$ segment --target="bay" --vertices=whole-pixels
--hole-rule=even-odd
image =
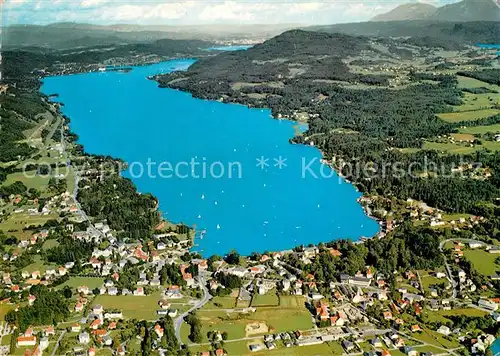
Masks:
[[[161,210],[168,220],[196,226],[197,231],[207,230],[202,239],[197,237],[194,249],[205,256],[225,254],[234,249],[245,256],[253,252],[276,251],[313,243],[326,242],[342,238],[358,239],[362,236],[372,236],[378,232],[378,223],[366,215],[356,200],[361,196],[353,186],[337,176],[335,172],[320,162],[321,154],[316,147],[290,144],[289,139],[302,129],[295,122],[273,119],[269,110],[248,108],[244,106],[196,99],[188,93],[158,87],[148,76],[188,68],[195,60],[185,59],[132,68],[128,73],[116,71],[70,75],[44,78],[41,90],[45,95],[58,94],[57,100],[64,103],[62,110],[71,120],[70,129],[79,135],[79,143],[84,145],[86,152],[113,156],[127,161],[131,168],[123,174],[131,178],[141,192],[150,192],[159,199]]]

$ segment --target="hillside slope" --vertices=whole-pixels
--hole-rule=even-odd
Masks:
[[[445,5],[437,8],[431,5],[420,3],[410,3],[401,5],[386,13],[375,16],[371,21],[393,21],[416,20],[447,21],[459,22],[478,21],[500,21],[500,7],[491,0],[462,0],[461,2]]]
[[[432,15],[436,11],[436,7],[432,5],[423,3],[410,3],[408,4],[403,4],[390,11],[386,13],[375,16],[371,21],[392,21],[415,20],[423,20],[427,18]]]

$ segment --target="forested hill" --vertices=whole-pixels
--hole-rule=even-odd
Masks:
[[[213,46],[214,42],[209,42],[197,40],[183,40],[161,39],[150,43],[118,44],[111,46],[99,46],[80,48],[76,50],[49,50],[39,47],[31,47],[22,49],[2,50],[2,82],[7,83],[15,83],[19,87],[38,88],[39,80],[42,75],[78,72],[83,72],[96,69],[101,66],[110,65],[129,65],[156,62],[172,58],[205,56],[212,53],[205,50]]]
[[[458,87],[456,76],[448,70],[439,74],[436,69],[443,64],[441,41],[431,38],[381,39],[295,30],[287,32],[249,50],[223,54],[199,61],[185,72],[180,72],[157,76],[160,86],[188,91],[197,97],[245,104],[249,106],[271,108],[274,116],[308,121],[309,129],[307,133],[296,138],[296,142],[312,142],[324,152],[326,158],[342,170],[342,161],[363,167],[374,164],[378,167],[396,164],[404,170],[412,167],[411,162],[423,163],[429,153],[422,150],[424,142],[456,132],[464,123],[447,122],[437,117],[437,113],[448,113],[462,103],[463,91]],[[452,166],[480,161],[493,174],[489,180],[453,178],[441,179],[438,175],[426,176],[421,174],[399,177],[391,175],[366,177],[362,171],[343,173],[365,193],[422,200],[435,207],[454,212],[474,212],[478,203],[495,201],[500,194],[499,185],[500,179],[499,154],[445,158],[432,151],[431,158],[444,166],[444,172],[451,172]],[[457,54],[464,63],[483,54],[459,43]],[[500,115],[489,120],[500,123]]]
[[[369,39],[365,37],[356,37],[340,34],[331,34],[299,30],[292,30],[253,47],[246,51],[239,51],[223,53],[215,57],[203,59],[196,63],[185,73],[179,72],[159,78],[160,84],[190,91],[199,96],[217,99],[223,94],[231,97],[234,93],[230,83],[247,82],[261,82],[280,81],[284,79],[294,80],[294,78],[309,79],[353,80],[359,76],[349,72],[347,66],[342,62],[341,58],[360,55],[364,51],[374,52],[369,43]],[[373,76],[373,80],[384,80],[384,78]],[[167,83],[174,79],[178,79],[171,83]]]

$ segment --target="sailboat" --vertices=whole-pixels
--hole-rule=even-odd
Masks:
[[[203,193],[201,196],[202,201],[204,198],[205,200],[205,195]]]
[[[217,229],[220,229],[220,225],[218,223],[217,225]]]

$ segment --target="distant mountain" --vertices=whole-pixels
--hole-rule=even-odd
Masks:
[[[342,33],[350,35],[377,37],[408,37],[421,38],[428,37],[438,39],[445,44],[461,43],[464,44],[473,44],[479,42],[484,43],[497,44],[500,31],[500,21],[455,22],[447,21],[431,21],[427,20],[413,21],[407,20],[405,21],[369,22],[341,24],[322,26],[316,26],[308,27],[307,30],[331,33]]]
[[[409,3],[401,5],[390,11],[384,14],[378,15],[373,18],[372,21],[391,21],[414,20],[422,20],[427,18],[436,12],[436,7],[432,5],[428,4],[420,3]]]
[[[150,42],[165,38],[181,40],[200,40],[211,41],[222,40],[226,41],[245,40],[260,41],[273,37],[298,26],[291,24],[263,25],[241,25],[225,26],[217,25],[183,26],[151,25],[146,26],[122,24],[105,26],[89,24],[65,22],[52,24],[44,26],[34,25],[14,25],[2,28],[2,46],[10,48],[35,46],[40,47],[58,49],[66,49],[82,47]]]
[[[446,5],[437,8],[429,4],[417,3],[410,3],[401,5],[390,11],[384,14],[379,15],[373,18],[372,21],[394,21],[417,20],[444,21],[462,22],[473,21],[500,21],[500,9],[493,0],[464,0],[457,3]]]
[[[464,0],[454,4],[447,5],[437,8],[436,12],[429,17],[430,20],[449,21],[500,21],[500,7],[491,0]]]

